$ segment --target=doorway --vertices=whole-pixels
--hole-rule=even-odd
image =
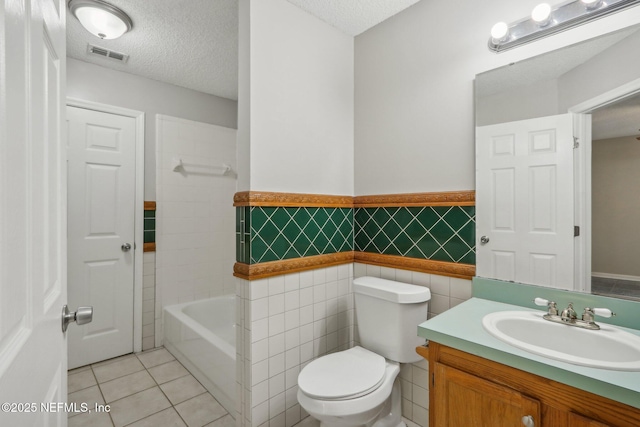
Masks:
[[[93,322],[69,331],[68,360],[70,369],[140,350],[142,338],[142,267],[143,199],[144,113],[78,100],[67,100],[68,141],[68,297],[71,306],[94,306]]]

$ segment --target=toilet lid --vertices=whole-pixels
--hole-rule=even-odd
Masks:
[[[357,346],[351,349],[321,357],[308,364],[301,372],[298,378],[298,385],[301,391],[310,397],[325,400],[337,400],[360,397],[378,388],[383,381],[386,363],[384,357]]]

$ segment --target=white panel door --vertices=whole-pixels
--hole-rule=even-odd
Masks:
[[[479,127],[476,133],[477,178],[476,189],[477,223],[477,276],[568,289],[573,289],[574,255],[573,137],[571,115],[560,115]]]
[[[67,107],[68,133],[68,277],[69,306],[88,305],[94,308],[93,322],[69,330],[69,369],[133,352],[134,241],[135,187],[135,138],[136,124],[134,118],[74,107]]]
[[[0,402],[11,404],[0,412],[0,426],[67,426],[67,413],[48,411],[41,403],[66,401],[66,340],[61,328],[62,305],[66,303],[66,177],[63,135],[65,88],[65,2],[48,0],[0,1]]]

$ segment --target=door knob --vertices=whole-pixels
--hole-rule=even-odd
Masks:
[[[130,243],[124,243],[126,244],[122,244],[121,248],[123,252],[128,252],[131,248],[132,247]]]
[[[75,322],[80,325],[92,322],[93,311],[93,307],[78,307],[77,311],[73,312],[69,312],[68,306],[65,304],[62,309],[62,328],[63,334],[67,329],[70,322]]]
[[[484,245],[485,244],[486,244],[490,241],[489,237],[485,236],[482,236],[480,239],[480,243]]]

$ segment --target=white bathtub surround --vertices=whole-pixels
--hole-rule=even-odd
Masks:
[[[437,275],[383,267],[358,263],[354,263],[354,277],[370,276],[430,287],[431,296],[429,317],[433,317],[466,300],[471,298],[471,281],[469,280]],[[401,370],[400,374],[402,390],[402,416],[422,427],[428,427],[429,381],[428,361],[423,360],[413,364],[401,364]]]
[[[232,275],[235,253],[235,210],[232,204],[236,188],[236,130],[167,116],[157,115],[157,154],[156,270],[156,345],[162,345],[162,308],[170,305],[234,293],[234,279]],[[174,171],[172,160],[180,157],[185,164],[208,166],[212,168],[196,166],[191,168]],[[227,164],[231,166],[231,172],[221,175],[213,166]]]
[[[238,425],[258,427],[267,422],[271,424],[291,427],[307,416],[297,401],[297,378],[301,369],[312,360],[323,355],[352,347],[354,343],[354,311],[352,287],[353,274],[352,263],[340,266],[331,267],[259,280],[249,281],[237,279],[237,306],[241,311],[237,316],[237,327],[236,331],[238,342],[244,342],[244,346],[238,346],[238,394],[240,401],[236,420]]]
[[[146,252],[143,256],[143,321],[143,334],[142,349],[143,351],[151,349],[155,347],[155,252]]]
[[[235,295],[230,295],[169,306],[165,307],[163,311],[164,331],[164,345],[216,399],[230,414],[235,414],[236,354],[236,338],[234,327],[236,317],[235,312]]]

